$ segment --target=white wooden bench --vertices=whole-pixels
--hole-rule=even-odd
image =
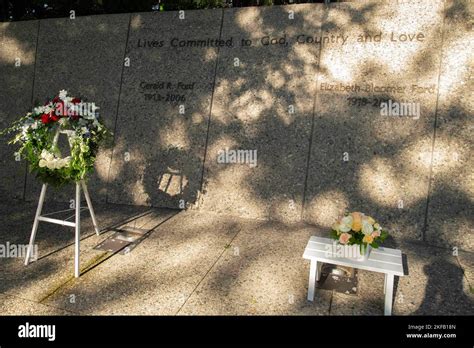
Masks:
[[[322,263],[346,266],[385,274],[385,281],[384,288],[385,298],[384,315],[391,315],[392,309],[394,280],[394,276],[404,276],[401,250],[380,247],[377,249],[372,249],[367,260],[360,261],[335,255],[332,247],[335,240],[333,239],[312,236],[309,241],[304,251],[303,258],[311,261],[310,268],[308,294],[308,301],[314,301],[315,282],[320,279]]]

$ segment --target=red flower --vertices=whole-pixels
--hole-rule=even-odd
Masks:
[[[50,120],[49,114],[43,114],[41,117],[41,121],[43,124],[47,124],[51,121]]]
[[[52,100],[54,104],[55,103],[56,103],[60,101],[60,100],[59,96],[57,96]]]
[[[53,122],[59,121],[58,120],[62,117],[60,116],[56,116],[58,115],[51,114],[50,120]]]

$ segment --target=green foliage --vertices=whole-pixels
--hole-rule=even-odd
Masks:
[[[331,230],[330,235],[330,237],[333,239],[337,239],[335,240],[339,239],[339,236],[336,230]]]
[[[193,0],[193,5],[198,9],[224,7],[225,3],[225,1],[223,0]]]

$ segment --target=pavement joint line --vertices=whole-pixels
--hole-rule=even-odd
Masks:
[[[76,279],[71,273],[65,280],[59,284],[53,289],[49,291],[46,295],[41,298],[41,299],[37,302],[42,304],[48,299],[58,292],[68,284],[72,281]],[[100,262],[102,258],[103,259],[105,255],[109,254],[110,253],[105,252],[98,255],[91,260],[87,262],[85,266],[81,267],[81,275],[84,275],[87,271],[91,269],[94,264],[95,263]]]
[[[329,303],[328,311],[328,315],[331,315],[332,304],[334,295],[334,290],[332,290],[331,293],[331,295]]]
[[[64,246],[54,250],[42,256],[35,261],[36,262],[45,258],[56,253],[68,248],[69,247],[74,245],[76,243],[69,243]],[[86,240],[93,236],[95,236],[95,234],[96,233],[92,232],[88,235],[87,235],[80,239],[81,242]],[[106,231],[108,232],[104,232],[104,234],[105,234],[111,231]]]
[[[239,233],[241,232],[242,228],[239,228],[238,230],[230,241],[230,242],[225,245],[224,246],[222,251],[207,271],[202,278],[195,287],[178,310],[175,315],[178,315],[179,313],[186,304],[190,298],[195,292],[199,286],[207,276],[217,263],[222,257],[222,256],[231,245]]]
[[[98,255],[91,260],[87,262],[86,266],[81,267],[81,276],[83,275],[95,267],[108,259],[120,251],[121,249],[114,253],[104,252]],[[38,303],[42,304],[49,298],[55,294],[73,280],[76,278],[74,276],[70,275],[66,280],[47,293],[45,296],[40,299]],[[80,240],[88,238],[95,235],[93,232],[92,234]],[[101,235],[105,234],[109,232],[114,232],[110,230],[100,234]],[[71,244],[58,250],[58,251],[63,249],[74,244],[74,243]],[[54,253],[54,252],[49,254],[42,257],[43,258]],[[112,234],[114,233],[109,233]]]
[[[75,312],[70,310],[59,307],[53,306],[49,304],[43,303],[38,302],[30,299],[15,295],[4,293],[3,293],[0,295],[7,297],[14,298],[26,301],[32,303],[37,304],[51,308],[65,311],[69,313],[77,315],[81,313],[78,312]]]
[[[87,262],[85,266],[81,267],[81,276],[85,275],[85,274],[104,262],[111,258],[115,255],[119,253],[123,248],[118,250],[113,253],[108,252],[104,252],[98,255],[91,260]],[[48,292],[45,296],[40,299],[38,303],[42,303],[48,299],[65,287],[72,281],[76,279],[72,274],[66,280],[62,282],[52,290]],[[144,236],[149,236],[155,229],[175,216],[179,214],[179,212],[169,216],[164,220],[159,223],[148,231]]]
[[[472,286],[470,281],[466,274],[465,268],[462,264],[459,258],[459,256],[455,256],[457,262],[463,273],[463,277],[464,277],[469,287],[469,292],[472,293],[473,286]]]
[[[103,229],[99,232],[99,236],[101,236],[105,235],[110,232],[114,232],[113,229],[124,225],[129,223],[130,222],[140,218],[149,214],[153,211],[150,209],[143,213],[144,214],[139,214],[134,217],[130,218],[130,220],[126,220],[129,218],[127,218],[116,224],[113,224]],[[67,244],[64,246],[54,250],[49,253],[44,255],[36,260],[37,261],[63,250],[75,244],[74,242]],[[88,233],[90,234],[84,234],[84,235],[80,240],[81,242],[91,237],[96,236],[95,232],[93,231],[92,231]]]

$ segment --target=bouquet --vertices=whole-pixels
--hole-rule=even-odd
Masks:
[[[331,231],[330,236],[341,244],[344,245],[360,245],[361,250],[368,250],[368,246],[374,248],[378,248],[380,244],[387,238],[388,232],[382,229],[379,223],[377,222],[371,217],[359,212],[353,212],[347,214],[334,224]]]
[[[98,107],[93,103],[85,102],[78,98],[68,96],[67,91],[61,90],[58,95],[41,106],[37,106],[30,112],[0,134],[16,133],[9,144],[18,144],[19,148],[15,154],[16,159],[23,158],[29,162],[30,172],[35,172],[39,180],[57,187],[84,179],[87,173],[92,171],[99,147],[111,134],[99,120],[98,113]],[[67,134],[71,151],[69,156],[63,157],[57,145],[59,132]]]

